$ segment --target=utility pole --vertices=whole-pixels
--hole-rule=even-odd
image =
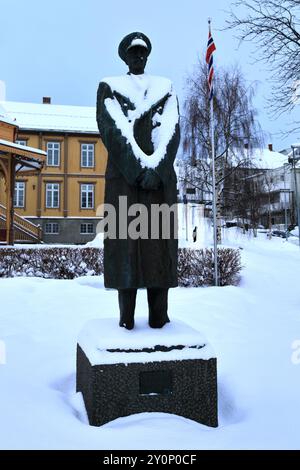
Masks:
[[[296,154],[295,150],[299,150],[299,154],[300,152],[300,144],[296,144],[291,146],[293,154],[289,159],[289,163],[291,163],[294,171],[294,175],[295,193],[295,202],[297,215],[298,235],[299,249],[300,247],[300,208],[298,194],[298,186],[297,181],[296,166],[297,162],[300,160],[300,155],[296,157]]]
[[[287,211],[287,196],[286,179],[286,171],[288,164],[284,164],[283,169],[284,167],[284,206],[285,222],[285,226],[286,242],[288,239],[288,228]]]

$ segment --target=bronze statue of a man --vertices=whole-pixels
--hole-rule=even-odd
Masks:
[[[153,237],[151,231],[152,216],[151,209],[164,204],[170,207],[177,203],[176,175],[173,166],[180,139],[178,102],[170,80],[160,77],[150,76],[144,73],[147,59],[151,51],[151,42],[143,33],[135,32],[126,36],[119,45],[119,55],[129,68],[127,76],[103,78],[99,85],[97,99],[97,119],[100,135],[108,152],[108,159],[105,177],[105,204],[110,204],[115,208],[117,216],[117,236],[111,237],[107,233],[104,242],[104,287],[117,289],[120,309],[120,326],[130,329],[134,328],[134,314],[137,289],[147,288],[149,311],[149,325],[153,328],[160,328],[168,322],[168,289],[177,286],[177,223],[171,217],[169,237],[162,236],[162,231],[160,226],[158,236]],[[132,220],[132,216],[119,212],[124,211],[120,205],[120,196],[125,196],[128,208],[134,204],[141,204],[147,208],[147,224],[149,228],[149,236],[136,238],[120,236],[118,230],[119,216],[125,216],[128,226]]]

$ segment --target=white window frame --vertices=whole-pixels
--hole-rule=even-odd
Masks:
[[[58,167],[60,166],[60,142],[56,141],[48,141],[47,144],[47,166],[51,166]]]
[[[14,197],[14,207],[19,208],[24,208],[25,206],[25,197],[26,187],[26,183],[21,181],[17,181],[15,182]]]
[[[94,184],[86,183],[82,183],[80,186],[80,208],[83,209],[94,209],[94,191],[95,191],[94,187],[95,185]],[[92,201],[90,206],[89,199],[89,194],[92,194]],[[83,196],[85,193],[85,200],[86,204],[84,206],[83,201]]]
[[[18,145],[27,146],[27,141],[22,139],[18,140],[17,139],[15,143]]]
[[[45,203],[46,208],[51,208],[58,209],[60,205],[60,183],[46,183],[46,192],[45,190],[46,205]],[[54,205],[54,196],[56,192],[57,194],[57,205]],[[51,194],[50,197],[51,202],[48,205],[48,196],[49,192]]]
[[[45,224],[45,228],[44,233],[50,235],[58,235],[59,233],[59,226],[58,222],[46,222]],[[53,229],[55,225],[57,227],[57,231],[54,231]],[[48,229],[47,231],[47,227],[48,225]],[[50,227],[50,231],[49,229]]]
[[[91,235],[95,233],[94,224],[92,222],[88,222],[86,223],[81,223],[80,226],[80,234],[83,235]],[[92,227],[92,231],[89,231],[88,228],[90,226]],[[83,228],[83,227],[85,227],[84,231]]]
[[[94,168],[95,144],[91,143],[81,143],[81,167],[84,168]]]

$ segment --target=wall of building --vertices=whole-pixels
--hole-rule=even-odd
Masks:
[[[5,122],[1,121],[0,132],[0,137],[1,139],[13,142],[14,140],[15,130],[16,128],[10,124],[9,124]]]
[[[66,217],[57,218],[53,217],[49,218],[45,217],[41,218],[31,217],[27,219],[29,220],[37,225],[41,225],[43,232],[43,243],[64,244],[84,244],[94,239],[96,234],[97,225],[101,218],[64,218]],[[48,234],[46,228],[46,224],[58,224],[58,234]],[[93,224],[93,233],[81,233],[81,224]]]
[[[290,176],[290,185],[293,192],[293,205],[292,210],[294,214],[294,219],[295,223],[300,224],[300,221],[297,222],[298,217],[297,216],[300,211],[300,168],[296,168],[296,172],[294,172],[294,170],[291,171]],[[296,199],[296,192],[297,194],[297,202]],[[297,207],[299,208],[297,211]]]
[[[58,235],[50,235],[44,234],[43,238],[44,242],[73,243],[85,243],[95,236],[90,234],[80,235],[80,220],[85,222],[97,216],[97,207],[104,203],[105,174],[107,159],[107,151],[98,135],[85,134],[44,133],[19,131],[17,139],[26,141],[26,145],[47,151],[47,142],[51,141],[60,142],[60,159],[59,166],[45,166],[39,176],[27,176],[17,175],[16,180],[25,182],[25,204],[23,208],[17,206],[16,213],[44,226],[47,220],[58,219],[60,226],[60,231]],[[47,183],[60,183],[59,208],[46,208],[46,187]],[[90,209],[81,208],[80,193],[81,184],[94,184],[94,207]],[[94,143],[94,167],[84,169],[81,165],[81,143]],[[4,186],[4,180],[0,178],[0,203],[5,205]]]

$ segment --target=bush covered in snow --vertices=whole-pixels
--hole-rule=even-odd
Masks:
[[[0,277],[8,277],[25,276],[58,279],[68,279],[88,275],[99,275],[103,273],[103,249],[92,247],[48,247],[34,248],[6,248],[0,249]],[[207,249],[195,250],[186,248],[179,249],[178,269],[179,285],[185,287],[193,287],[213,285],[213,249]],[[224,248],[218,249],[220,286],[237,285],[241,268],[241,259],[239,250]]]
[[[195,250],[187,248],[179,249],[178,270],[179,285],[183,287],[195,287],[213,285],[214,283],[214,261],[213,250],[208,248],[204,249]],[[218,248],[218,255],[219,277],[219,285],[223,286],[230,285],[237,285],[239,281],[239,275],[242,268],[241,261],[240,251],[235,249],[227,248]]]
[[[103,273],[103,251],[96,248],[50,247],[41,248],[16,248],[6,248],[0,249],[0,277],[30,276],[57,279],[72,279],[76,277],[87,275],[97,275]]]

